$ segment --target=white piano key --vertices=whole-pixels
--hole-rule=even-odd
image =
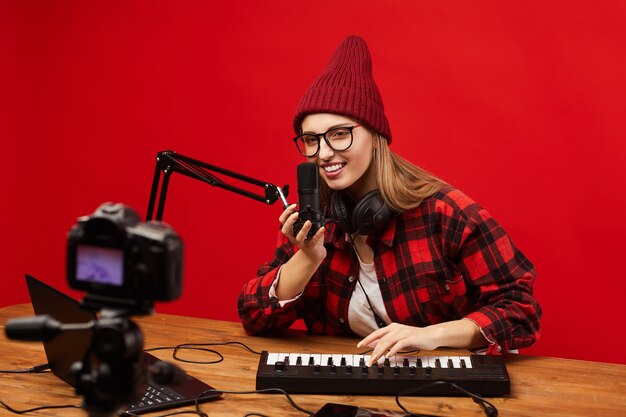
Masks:
[[[462,356],[461,359],[464,360],[467,369],[468,368],[472,368],[472,364],[471,359],[469,356]]]
[[[440,362],[440,366],[443,368],[448,368],[448,361],[449,357],[447,356],[439,356],[438,358]]]
[[[462,359],[458,356],[454,356],[450,357],[453,363],[453,367],[456,369],[460,369],[461,367],[461,363],[460,359]]]
[[[311,354],[311,358],[312,357],[314,361],[314,365],[322,365],[322,355],[320,354]]]
[[[278,353],[278,361],[280,361],[284,362],[285,360],[289,355],[289,353],[284,353],[280,352],[282,353]]]
[[[425,367],[429,367],[433,368],[435,367],[435,363],[436,357],[434,356],[424,356],[423,358],[422,356],[423,366]]]
[[[341,355],[343,360],[345,361],[345,365],[347,366],[348,365],[353,366],[352,361],[352,356],[354,355],[344,354],[342,355]]]
[[[276,353],[268,353],[267,361],[267,365],[274,365],[278,360],[278,354]]]
[[[306,353],[301,353],[303,354],[300,354],[302,361],[301,365],[304,366],[308,366],[309,360],[309,359],[311,355]]]
[[[352,363],[353,367],[357,367],[360,366],[360,362],[362,358],[365,361],[364,355],[352,355]]]

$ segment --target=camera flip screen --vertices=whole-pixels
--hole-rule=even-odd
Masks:
[[[117,286],[123,286],[123,251],[119,249],[82,245],[78,245],[76,261],[76,280],[93,283]]]

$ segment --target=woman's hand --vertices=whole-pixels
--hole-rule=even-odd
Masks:
[[[308,233],[312,227],[312,223],[307,220],[304,224],[299,232],[294,236],[293,227],[298,218],[299,213],[296,210],[296,204],[292,204],[280,215],[279,220],[282,225],[282,233],[288,238],[291,243],[295,245],[313,262],[319,264],[326,256],[326,249],[323,245],[325,228],[321,227],[310,239],[306,239]]]
[[[403,350],[432,350],[439,347],[438,340],[439,332],[436,326],[431,326],[423,328],[399,324],[395,322],[373,332],[358,343],[357,347],[361,347],[366,346],[374,350],[371,354],[370,366],[377,362],[378,359],[384,355],[389,357],[397,354]]]
[[[416,327],[394,323],[373,332],[358,343],[357,347],[367,346],[373,349],[370,365],[374,364],[382,355],[392,356],[403,350],[432,350],[443,346],[453,348],[471,349],[485,347],[488,343],[477,324],[468,318],[435,324],[425,327]]]

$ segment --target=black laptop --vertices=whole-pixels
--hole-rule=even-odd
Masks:
[[[95,313],[82,309],[80,305],[76,300],[27,274],[26,281],[34,311],[36,315],[48,315],[63,323],[82,323],[96,319]],[[187,379],[183,385],[169,386],[159,385],[149,379],[144,398],[136,403],[127,405],[126,411],[138,414],[193,404],[198,395],[214,388],[209,385],[187,374]],[[67,383],[73,386],[70,374],[70,367],[74,362],[81,361],[90,344],[91,338],[91,332],[65,332],[58,335],[50,341],[43,342],[45,353],[52,373]],[[221,393],[214,392],[202,395],[201,402],[212,400],[220,397]],[[159,359],[148,353],[144,352],[146,362],[153,362]]]

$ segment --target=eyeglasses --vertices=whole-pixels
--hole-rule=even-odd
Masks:
[[[320,142],[322,138],[330,148],[336,151],[346,151],[352,144],[353,140],[353,136],[352,132],[354,128],[361,126],[359,124],[354,126],[336,127],[330,129],[324,133],[314,134],[309,133],[300,135],[294,138],[293,139],[300,153],[306,157],[313,157],[317,155],[320,149]]]

